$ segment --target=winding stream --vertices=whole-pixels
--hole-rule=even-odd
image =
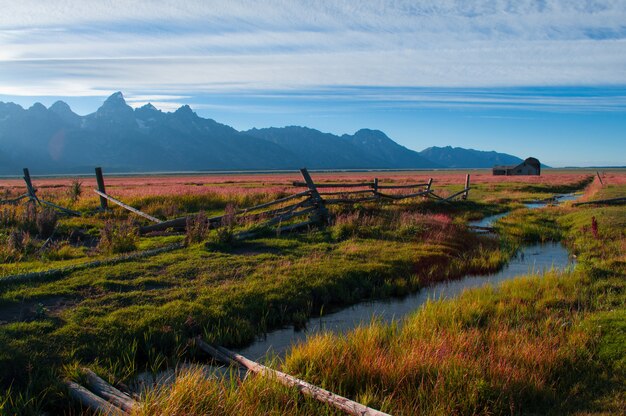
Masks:
[[[525,246],[498,272],[485,275],[468,275],[460,279],[433,284],[405,297],[363,302],[347,308],[319,317],[310,318],[305,329],[299,330],[291,326],[272,331],[260,337],[250,346],[236,351],[253,360],[258,361],[269,355],[283,357],[292,345],[304,341],[307,337],[322,332],[342,333],[347,332],[362,324],[366,324],[373,319],[388,323],[394,320],[399,321],[429,300],[455,297],[465,289],[497,284],[521,275],[540,274],[550,269],[563,270],[574,267],[575,263],[561,243],[550,242]],[[489,227],[495,222],[509,213],[503,213],[487,217],[481,220],[469,223],[474,226]],[[578,195],[568,194],[555,197],[556,202],[575,200]],[[525,204],[529,208],[533,209],[547,206],[545,202]]]
[[[307,337],[321,332],[345,333],[362,324],[367,324],[373,319],[386,323],[400,321],[429,300],[450,298],[458,295],[465,289],[497,284],[521,275],[538,274],[553,269],[562,271],[575,266],[575,262],[561,243],[549,243],[528,245],[519,250],[513,258],[498,272],[484,275],[468,275],[460,279],[441,282],[423,288],[418,292],[403,297],[372,301],[366,301],[320,317],[313,317],[308,320],[305,329],[299,330],[291,326],[272,331],[260,337],[248,347],[236,350],[239,354],[256,361],[260,361],[269,356],[276,356],[283,358],[293,344],[305,341]],[[136,391],[156,384],[171,383],[176,376],[173,368],[154,376],[148,372],[140,374],[133,385]],[[208,365],[199,365],[207,375],[229,376],[229,367]],[[468,225],[483,227],[491,227],[494,222],[508,214],[508,212],[487,217],[481,220],[472,222]],[[554,202],[576,200],[580,195],[568,194],[555,197]],[[526,203],[526,207],[533,209],[546,206],[547,202]],[[181,367],[190,366],[184,363]]]

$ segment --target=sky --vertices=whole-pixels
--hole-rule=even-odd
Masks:
[[[173,1],[59,0],[43,2],[35,0],[0,0],[0,101],[13,101],[27,108],[37,100],[47,106],[62,98],[79,114],[92,113],[113,92],[122,91],[128,103],[136,108],[149,102],[166,112],[188,103],[200,116],[211,118],[241,130],[258,127],[301,125],[337,134],[352,133],[361,128],[379,129],[402,145],[415,150],[448,145],[510,153],[520,157],[534,156],[553,166],[626,165],[626,0],[362,0],[305,1],[301,0],[246,1],[242,0]]]

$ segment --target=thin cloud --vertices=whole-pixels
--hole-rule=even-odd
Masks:
[[[445,88],[539,86],[605,86],[626,84],[626,2],[603,0],[591,2],[510,0],[461,2],[449,0],[400,1],[384,0],[371,2],[241,1],[188,2],[139,0],[131,2],[110,0],[105,2],[65,1],[45,2],[26,0],[5,4],[0,19],[0,95],[101,96],[117,90],[138,94],[156,90],[167,96],[154,101],[175,101],[183,97],[216,92],[292,91],[374,87],[394,89],[400,87]],[[410,96],[384,99],[421,105],[485,105],[485,97],[467,97],[442,99]],[[486,105],[562,105],[515,96],[503,102],[491,97]],[[573,104],[586,107],[598,101]],[[606,106],[615,107],[614,99]]]

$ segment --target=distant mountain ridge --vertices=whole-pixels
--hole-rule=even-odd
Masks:
[[[520,158],[512,155],[500,153],[493,151],[482,151],[457,147],[445,146],[447,147],[430,147],[420,152],[421,155],[431,161],[450,168],[489,168],[495,165],[516,165],[524,161]]]
[[[305,166],[312,169],[419,169],[457,167],[490,167],[496,164],[508,164],[509,160],[522,160],[511,155],[457,148],[430,148],[418,153],[400,145],[379,130],[362,129],[351,135],[346,134],[339,136],[304,127],[294,126],[238,131],[230,126],[200,117],[186,104],[173,112],[162,112],[150,104],[134,109],[127,104],[121,92],[113,93],[94,113],[83,116],[76,114],[64,101],[57,101],[48,108],[37,102],[26,110],[17,104],[0,102],[0,174],[17,174],[21,167],[29,167],[38,174],[90,173],[94,166],[101,166],[110,172],[149,172],[221,170],[258,170],[295,169]]]

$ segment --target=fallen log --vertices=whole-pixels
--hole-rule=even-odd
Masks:
[[[270,368],[255,362],[219,346],[211,346],[198,337],[197,342],[198,347],[209,354],[222,361],[232,362],[240,365],[246,368],[251,372],[266,376],[272,377],[280,383],[289,387],[295,387],[303,394],[321,402],[332,406],[350,415],[359,416],[389,416],[388,414],[366,406],[318,387],[287,374]]]
[[[123,208],[128,210],[153,222],[158,223],[162,223],[163,221],[128,205],[112,197],[105,193],[101,192],[98,190],[94,189],[94,192],[100,196],[122,207]]]
[[[120,408],[125,412],[130,413],[139,407],[139,403],[130,397],[109,384],[88,368],[82,368],[88,386],[92,391],[109,402]]]
[[[93,393],[75,382],[67,381],[65,383],[71,397],[79,402],[83,405],[102,415],[115,416],[119,416],[127,414],[123,410]]]

